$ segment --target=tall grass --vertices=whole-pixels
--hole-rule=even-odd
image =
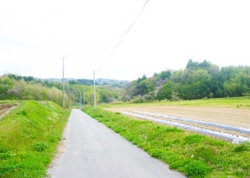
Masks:
[[[12,111],[0,121],[0,177],[3,178],[36,177],[42,177],[46,175],[46,170],[48,165],[51,161],[56,151],[57,144],[61,139],[63,129],[67,121],[69,115],[69,111],[63,109],[59,106],[52,102],[22,101],[19,106]]]

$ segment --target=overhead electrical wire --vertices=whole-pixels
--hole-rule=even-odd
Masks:
[[[147,0],[140,11],[139,12],[138,14],[129,27],[122,37],[114,48],[113,50],[103,63],[100,67],[96,72],[97,73],[99,72],[110,58],[116,50],[123,40],[128,33],[131,29],[140,15],[141,13],[144,9],[147,4],[148,4],[149,0]]]

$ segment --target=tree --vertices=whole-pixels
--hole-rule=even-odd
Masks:
[[[159,78],[162,80],[164,80],[168,78],[170,78],[171,74],[171,73],[168,69],[167,71],[163,71],[159,74]]]
[[[187,64],[186,67],[188,69],[192,69],[190,68],[197,69],[199,64],[198,62],[193,62],[192,59],[190,59]]]
[[[142,78],[142,81],[147,79],[146,75],[144,74]]]
[[[166,82],[168,83],[164,85],[159,91],[157,95],[157,99],[161,100],[166,99],[171,100],[172,98],[172,93],[174,90],[172,81],[168,81],[170,82]]]
[[[206,97],[208,97],[210,92],[210,88],[211,75],[205,70],[196,70],[191,72],[190,72],[185,82],[186,86],[184,88],[184,92],[185,98],[190,99],[196,99]]]
[[[86,92],[85,95],[86,103],[92,105],[94,104],[94,98],[93,91],[90,90]],[[100,101],[100,95],[97,91],[96,93],[96,102],[99,103]]]
[[[146,94],[147,91],[146,80],[144,80],[140,82],[136,87],[136,95],[142,95]]]
[[[139,84],[142,80],[140,77],[138,78],[136,83]]]
[[[156,71],[153,75],[153,77],[158,77],[158,73]]]

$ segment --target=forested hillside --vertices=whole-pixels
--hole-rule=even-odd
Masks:
[[[171,71],[169,70],[158,73],[155,73],[152,77],[148,78],[144,75],[143,77],[133,81],[128,84],[126,90],[125,94],[123,98],[124,101],[129,100],[133,102],[140,102],[156,100],[174,100],[185,99],[183,100],[191,99],[210,98],[233,97],[243,96],[250,95],[250,66],[236,66],[222,67],[221,69],[216,65],[209,62],[205,60],[200,63],[189,60],[184,70]]]
[[[42,80],[37,80],[32,77],[24,77],[17,75],[10,74],[0,77],[0,99],[3,100],[50,100],[61,105],[62,101],[62,93],[60,89],[62,87],[60,83],[52,82],[54,83],[44,82],[40,81]]]
[[[148,78],[144,75],[136,80],[130,82],[106,79],[98,79],[99,85],[97,85],[97,102],[101,103],[105,103],[121,101],[126,102],[145,102],[159,100],[178,100],[182,99],[187,100],[194,99],[248,96],[250,95],[250,66],[232,66],[219,68],[218,66],[205,60],[200,63],[189,60],[184,70],[168,70],[153,74],[153,76]],[[0,99],[23,100],[50,100],[62,105],[62,84],[59,79],[56,81],[43,80],[28,76],[21,76],[12,74],[8,74],[0,77]],[[81,102],[85,101],[86,104],[93,104],[93,80],[87,79],[79,79],[75,80],[69,80],[65,83],[66,99],[66,106],[76,105]]]
[[[7,74],[0,77],[0,100],[50,100],[62,106],[62,83],[60,82],[45,80],[37,79],[33,77],[29,76],[23,76],[12,74]],[[77,82],[65,82],[65,102],[67,107],[77,105],[81,102],[85,102],[87,104],[93,104],[93,87],[89,84],[84,85]],[[106,85],[97,85],[97,102],[102,103],[117,101],[122,98],[123,89],[117,87]]]

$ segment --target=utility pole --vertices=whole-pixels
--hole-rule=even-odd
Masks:
[[[93,72],[93,78],[94,92],[94,110],[96,110],[96,92],[95,79],[95,69]]]
[[[81,110],[83,107],[83,99],[82,90],[80,91],[81,99]]]
[[[68,84],[68,108],[70,108],[70,92],[69,81]]]
[[[77,108],[77,96],[74,95],[75,98],[73,99],[75,99],[74,104],[75,104],[75,108]]]
[[[79,93],[79,106],[81,110],[81,104],[82,100],[81,95],[81,90]]]
[[[62,81],[63,89],[63,99],[62,97],[63,103],[63,108],[65,108],[65,95],[64,97],[65,93],[64,82],[64,57],[62,57],[63,61],[63,67],[62,65],[63,69],[62,73],[63,75]]]
[[[84,109],[85,107],[85,91],[83,91],[83,99]]]

